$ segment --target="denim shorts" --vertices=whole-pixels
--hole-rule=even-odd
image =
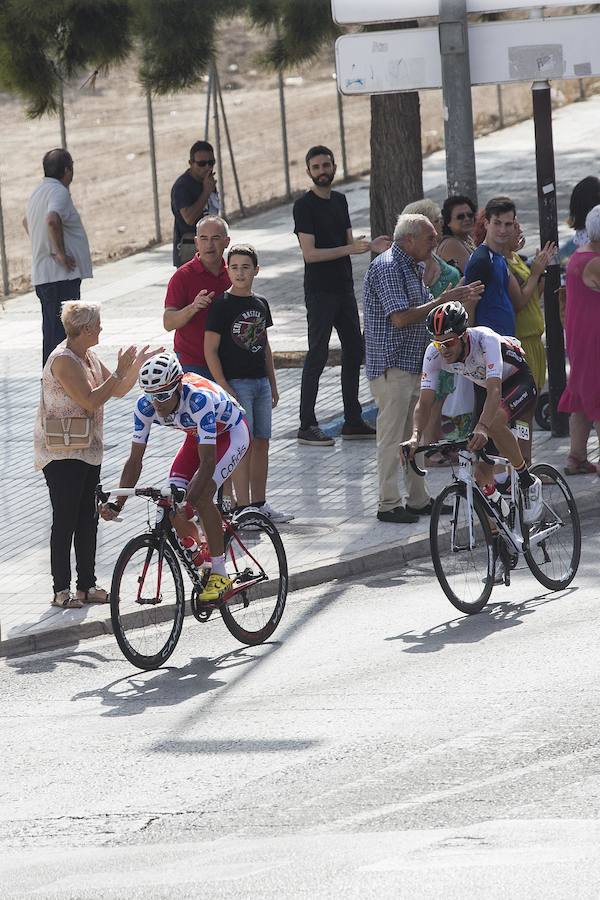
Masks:
[[[271,435],[272,403],[272,395],[270,383],[267,377],[253,378],[227,379],[243,407],[252,437],[270,439]]]

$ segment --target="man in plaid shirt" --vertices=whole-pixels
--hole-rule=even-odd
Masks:
[[[378,256],[370,265],[365,276],[363,297],[366,368],[372,395],[378,406],[377,429],[377,457],[379,486],[378,519],[385,522],[400,523],[415,523],[420,515],[429,515],[433,504],[424,480],[409,469],[405,476],[407,495],[406,507],[402,503],[399,484],[400,460],[399,444],[411,436],[413,411],[419,396],[422,361],[429,340],[424,322],[429,312],[441,303],[451,300],[478,299],[483,289],[480,282],[447,290],[440,298],[434,299],[423,280],[425,264],[438,240],[435,228],[425,216],[418,214],[399,215],[394,234],[392,247]]]

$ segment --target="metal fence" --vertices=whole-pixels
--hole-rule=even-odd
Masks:
[[[30,246],[22,224],[27,199],[41,177],[42,154],[65,139],[76,165],[72,193],[85,225],[95,262],[123,256],[156,242],[169,241],[172,228],[170,190],[175,178],[187,168],[189,146],[207,133],[217,152],[221,197],[228,217],[236,217],[262,204],[289,197],[306,186],[304,155],[311,144],[327,144],[337,153],[338,177],[350,178],[370,170],[369,97],[342,98],[337,92],[333,71],[328,75],[265,78],[251,72],[244,76],[221,69],[196,90],[154,99],[144,94],[137,83],[132,65],[115,71],[91,90],[70,86],[64,91],[64,119],[28,120],[20,103],[5,95],[0,95],[4,127],[3,152],[0,158],[0,256],[4,294],[29,287]],[[511,85],[497,91],[496,87],[474,88],[474,117],[477,131],[489,131],[532,115],[529,85]],[[420,97],[424,153],[431,152],[444,144],[440,92],[426,92]],[[579,97],[579,83],[566,82],[555,85],[564,102]]]

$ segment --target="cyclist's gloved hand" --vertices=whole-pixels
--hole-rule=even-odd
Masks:
[[[99,514],[101,518],[107,521],[114,521],[120,517],[122,510],[116,503],[110,502],[100,504],[99,510]]]
[[[478,451],[485,447],[488,440],[488,434],[486,429],[478,423],[475,427],[467,445],[467,449],[470,451]]]
[[[413,435],[409,440],[400,444],[400,450],[401,458],[404,464],[407,464],[410,460],[414,459],[415,451],[418,446],[418,439],[416,435]]]

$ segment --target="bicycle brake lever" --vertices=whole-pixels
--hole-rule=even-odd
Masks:
[[[416,474],[422,477],[425,477],[427,473],[426,470],[422,470],[416,463],[414,457],[411,459],[409,459],[408,454],[409,452],[406,446],[402,445],[401,452],[404,458],[404,465],[409,464]]]

